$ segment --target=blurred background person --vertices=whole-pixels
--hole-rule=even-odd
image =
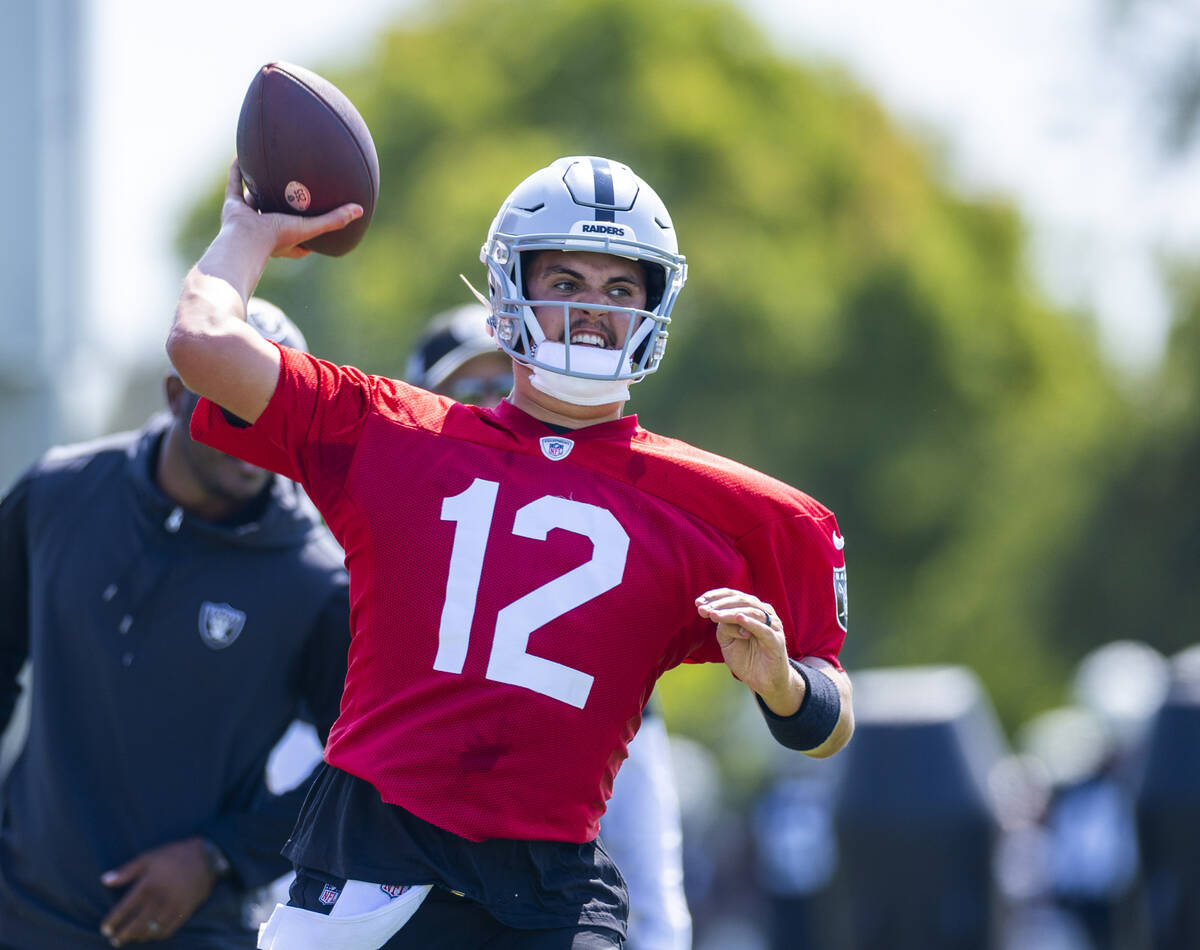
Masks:
[[[1131,943],[1119,939],[1121,908],[1128,907],[1137,877],[1137,846],[1134,834],[1132,802],[1128,786],[1118,771],[1117,745],[1110,729],[1091,711],[1081,706],[1062,706],[1041,713],[1023,727],[1018,741],[1041,765],[1047,777],[1047,800],[1041,823],[1044,850],[1040,856],[1046,901],[1080,933],[1080,946],[1089,950],[1127,950]]]
[[[405,365],[405,378],[408,382],[467,404],[490,408],[499,404],[510,392],[514,381],[511,358],[497,347],[486,326],[488,312],[483,306],[472,303],[439,313],[432,318],[414,345]]]
[[[838,915],[830,912],[838,863],[838,848],[833,824],[832,799],[840,758],[828,762],[796,757],[777,757],[779,774],[771,778],[757,801],[751,828],[758,885],[766,896],[768,950],[790,950],[845,946],[846,934],[840,929]]]
[[[628,884],[630,904],[628,950],[686,950],[691,947],[691,919],[684,891],[680,805],[671,765],[669,738],[656,695],[643,712],[642,724],[629,746],[629,754],[617,776],[602,824],[601,837]],[[512,360],[494,342],[486,327],[487,310],[473,303],[435,315],[419,338],[407,362],[405,376],[409,382],[468,404],[492,407],[500,403],[513,386]]]
[[[1135,780],[1143,757],[1148,727],[1165,694],[1167,677],[1166,660],[1157,650],[1140,641],[1118,640],[1099,646],[1082,657],[1070,681],[1071,704],[1050,709],[1036,716],[1019,731],[1018,742],[1042,767],[1049,780],[1049,798],[1042,823],[1046,836],[1046,870],[1049,895],[1055,908],[1075,922],[1092,950],[1121,950],[1141,946],[1142,922],[1139,897],[1140,859],[1135,820]]]
[[[252,948],[257,937],[244,911],[253,890],[287,871],[281,852],[306,789],[304,783],[288,795],[270,795],[263,778],[270,751],[297,716],[311,720],[324,736],[338,713],[349,638],[347,579],[339,549],[302,491],[294,483],[192,441],[187,427],[197,399],[172,372],[164,384],[169,413],[155,415],[142,430],[51,450],[19,478],[0,505],[0,727],[9,723],[19,699],[18,671],[31,660],[27,736],[3,784],[0,815],[0,948],[84,950],[152,941],[177,950]],[[303,348],[305,340],[279,308],[252,299],[248,319],[267,338]]]
[[[1001,827],[989,783],[991,772],[1005,758],[1006,742],[988,696],[972,672],[957,665],[874,669],[855,673],[856,735],[846,750],[832,804],[844,916],[851,950],[984,950],[998,946],[1001,933],[998,895],[992,871]]]
[[[1135,786],[1135,807],[1137,831],[1141,851],[1145,901],[1152,950],[1183,950],[1200,946],[1200,758],[1195,754],[1200,745],[1200,645],[1183,649],[1170,659],[1168,692],[1149,727],[1143,765]]]

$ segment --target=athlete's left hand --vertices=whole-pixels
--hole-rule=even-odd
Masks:
[[[786,716],[796,712],[803,697],[802,686],[798,692],[795,676],[788,661],[787,646],[780,620],[770,605],[747,593],[729,588],[719,588],[704,593],[695,600],[699,614],[717,624],[716,635],[725,662],[735,677],[759,694],[775,714]]]
[[[102,875],[101,882],[110,887],[130,886],[128,891],[101,923],[100,930],[114,947],[128,943],[158,941],[172,936],[210,896],[217,878],[211,867],[203,839],[195,837],[165,844],[142,853],[119,867]]]

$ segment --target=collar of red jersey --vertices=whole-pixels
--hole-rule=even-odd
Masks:
[[[636,414],[627,415],[617,419],[563,432],[535,418],[504,399],[492,412],[506,426],[520,435],[536,438],[548,435],[559,435],[577,442],[584,442],[602,439],[616,439],[627,441],[639,428]]]

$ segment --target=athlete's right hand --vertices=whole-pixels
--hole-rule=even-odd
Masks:
[[[308,255],[310,251],[298,245],[322,234],[345,227],[364,213],[362,207],[354,203],[345,204],[322,215],[309,217],[282,213],[262,213],[254,207],[243,185],[240,168],[236,159],[230,165],[221,217],[223,232],[228,228],[237,231],[240,236],[253,241],[271,256],[297,258]]]

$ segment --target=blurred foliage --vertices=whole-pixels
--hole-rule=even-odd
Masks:
[[[1079,638],[1069,647],[1083,646],[1090,632],[1147,641],[1169,655],[1196,644],[1200,614],[1200,408],[1200,270],[1194,265],[1174,267],[1177,311],[1164,366],[1139,405],[1135,427],[1113,435],[1115,464],[1106,473],[1099,509],[1074,541],[1066,559],[1067,572],[1058,605],[1058,624],[1065,634]]]
[[[927,150],[842,74],[794,62],[730,5],[688,0],[460,0],[406,18],[383,36],[365,62],[321,70],[354,100],[374,133],[382,168],[382,196],[365,242],[347,258],[273,262],[258,290],[297,318],[316,353],[382,374],[401,374],[407,349],[430,314],[469,299],[456,274],[485,283],[477,251],[502,198],[526,175],[563,154],[600,154],[626,162],[652,183],[671,209],[690,268],[662,370],[636,387],[634,404],[644,425],[749,463],[805,489],[834,509],[848,543],[852,629],[842,658],[848,667],[905,663],[963,663],[981,676],[1009,728],[1063,699],[1069,670],[1086,649],[1132,631],[1090,597],[1088,567],[1107,555],[1105,527],[1116,492],[1170,458],[1178,491],[1200,448],[1193,416],[1189,458],[1164,428],[1148,448],[1137,445],[1141,419],[1100,357],[1090,324],[1049,306],[1030,282],[1021,221],[1005,201],[963,198],[941,182]],[[745,698],[722,667],[669,673],[662,687],[672,727],[711,740],[724,734]],[[217,186],[187,224],[181,253],[195,260],[217,228]],[[1135,590],[1123,607],[1134,615],[1142,598]]]

